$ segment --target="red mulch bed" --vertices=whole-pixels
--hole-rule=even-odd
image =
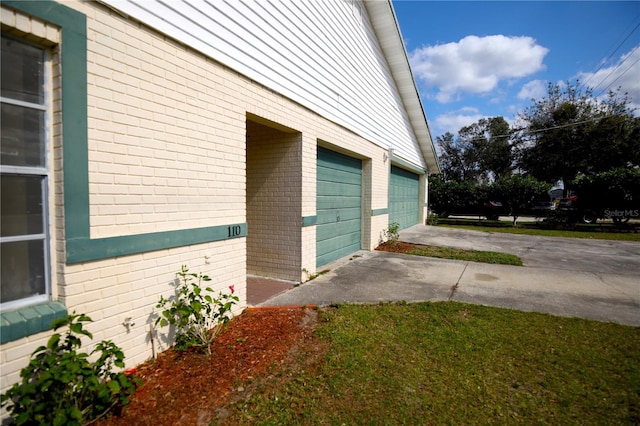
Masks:
[[[381,251],[393,252],[398,253],[407,253],[421,246],[419,245],[398,241],[394,243],[387,242],[383,243],[376,248],[376,250]]]
[[[217,336],[212,348],[213,355],[209,356],[192,351],[179,352],[171,349],[162,353],[154,360],[149,361],[136,368],[136,375],[143,381],[143,385],[137,389],[130,403],[121,415],[101,420],[98,425],[208,425],[211,421],[225,417],[225,406],[243,397],[245,390],[244,383],[284,368],[295,361],[297,350],[311,338],[317,319],[317,311],[311,309],[289,308],[248,310],[228,323],[227,327]]]

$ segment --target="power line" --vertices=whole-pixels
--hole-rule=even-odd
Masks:
[[[597,121],[603,119],[616,116],[614,115],[606,115],[608,116],[594,117],[589,119],[571,123],[568,123],[563,125],[559,125],[541,129],[529,130],[523,132],[523,136],[554,130],[570,127]],[[519,129],[515,129],[513,133],[519,132],[527,129],[525,128],[521,128]]]
[[[490,135],[489,139],[505,138],[509,138],[515,136],[513,135],[519,132],[522,132],[521,135],[524,136],[547,131],[561,129],[597,121],[603,119],[618,116],[616,115],[605,115],[584,120],[550,127],[539,129],[529,130],[525,127],[514,129],[508,134],[496,135]],[[476,141],[487,140],[487,137],[477,137],[469,139],[463,139],[466,141]]]
[[[627,72],[636,64],[640,61],[640,56],[635,62],[622,72],[610,83],[595,96],[598,97],[607,90],[619,79]],[[604,83],[605,80],[612,74],[619,69],[620,69],[624,61],[619,66],[614,68],[601,82],[600,84]],[[640,44],[632,51],[630,55],[625,58],[625,61],[631,57],[632,57],[633,53],[640,48]]]
[[[622,40],[611,54],[607,56],[605,60],[601,64],[591,75],[580,87],[585,87],[590,80],[608,63],[612,56],[616,54],[616,53],[622,46],[640,26],[640,21],[636,25],[623,40]],[[601,85],[604,81],[604,78],[600,83]]]

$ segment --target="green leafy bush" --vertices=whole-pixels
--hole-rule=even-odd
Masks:
[[[179,280],[175,296],[168,298],[161,297],[155,308],[162,309],[161,316],[157,318],[155,323],[163,327],[167,325],[175,326],[176,330],[175,345],[176,349],[181,350],[193,347],[211,355],[211,344],[223,326],[229,321],[232,307],[239,299],[234,293],[234,287],[230,285],[231,294],[224,294],[220,292],[215,298],[210,295],[213,291],[210,287],[202,287],[202,283],[211,281],[210,277],[201,273],[190,273],[186,265],[182,265],[181,271],[177,273]]]
[[[427,218],[427,225],[431,225],[435,226],[438,225],[438,219],[439,219],[438,215],[434,213],[430,213]]]
[[[51,326],[54,331],[62,327],[68,328],[64,335],[57,333],[52,335],[46,346],[41,346],[32,353],[30,362],[20,373],[22,381],[17,383],[0,397],[1,406],[6,407],[16,424],[63,425],[82,425],[99,418],[116,408],[122,409],[130,402],[130,396],[135,390],[139,380],[124,373],[112,371],[114,367],[124,368],[124,355],[121,349],[110,341],[101,341],[90,354],[76,351],[82,344],[80,336],[93,338],[92,334],[83,328],[83,323],[92,321],[87,315],[74,313],[54,321]],[[99,354],[95,362],[89,361],[90,355]]]
[[[399,238],[399,229],[400,225],[396,222],[393,222],[388,225],[388,228],[384,231],[385,237],[386,237],[388,242],[392,245],[394,245],[398,242]]]

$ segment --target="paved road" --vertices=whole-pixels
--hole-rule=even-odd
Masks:
[[[261,306],[304,305],[325,305],[333,303],[373,303],[381,301],[429,301],[450,300],[600,320],[640,326],[640,243],[524,236],[509,234],[492,234],[448,228],[417,225],[400,233],[400,240],[408,242],[508,252],[521,256],[525,266],[519,267],[437,259],[391,253],[363,251],[328,265],[329,273],[269,299]]]

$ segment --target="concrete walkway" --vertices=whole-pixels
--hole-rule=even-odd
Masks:
[[[640,326],[640,243],[596,242],[595,246],[625,252],[624,268],[612,266],[609,262],[620,262],[619,258],[600,259],[590,243],[596,240],[584,240],[576,246],[574,239],[555,238],[552,242],[560,252],[580,250],[587,253],[589,268],[581,271],[579,266],[566,267],[575,263],[562,262],[562,256],[554,255],[552,249],[539,250],[543,257],[555,259],[546,266],[526,266],[536,261],[524,259],[525,267],[519,267],[437,259],[392,253],[362,251],[326,266],[329,272],[313,280],[279,294],[258,305],[260,306],[307,305],[328,305],[334,303],[373,303],[385,301],[439,301],[450,300],[605,321]],[[456,230],[451,235],[439,228],[418,225],[401,232],[401,241],[442,245],[468,245],[472,248],[486,249],[488,233]],[[539,246],[548,247],[534,237],[525,237],[528,247]],[[434,239],[434,231],[446,233]],[[569,244],[570,248],[563,248],[563,244]]]

